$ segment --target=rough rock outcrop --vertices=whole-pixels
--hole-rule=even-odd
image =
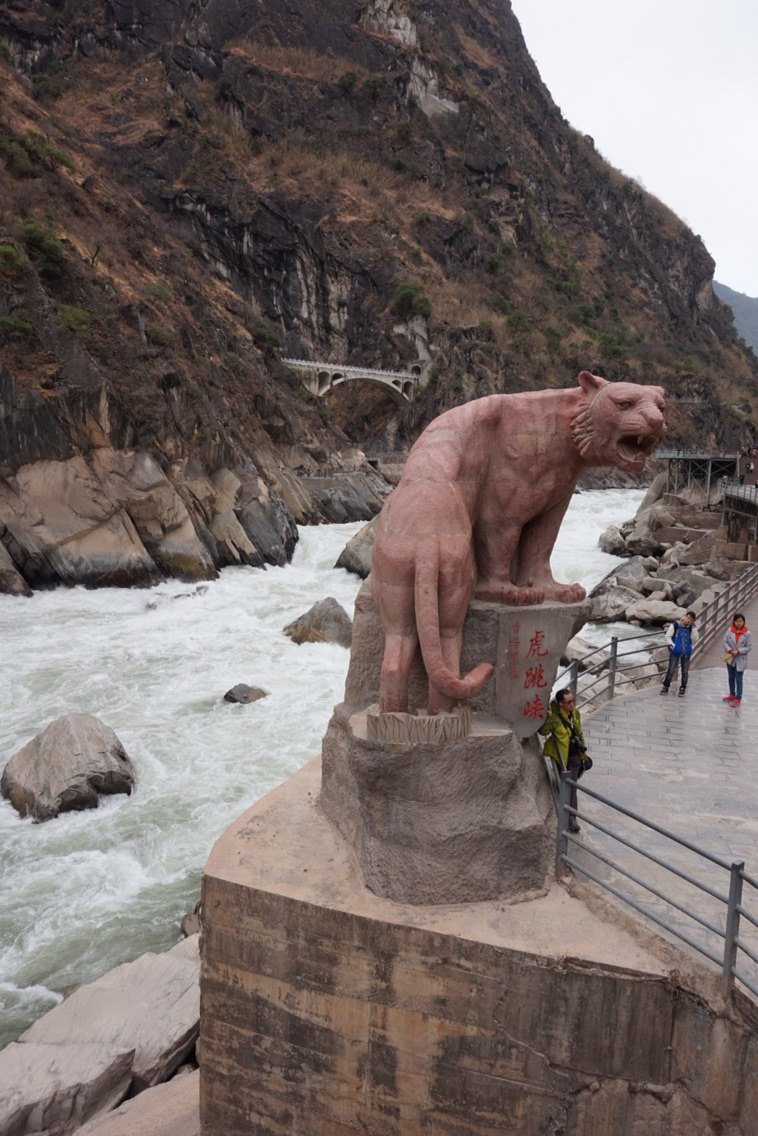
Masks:
[[[131,792],[135,778],[134,768],[121,743],[112,729],[90,714],[67,714],[55,720],[10,758],[0,780],[0,792],[22,816],[30,816],[39,821],[51,819],[62,812],[97,807],[101,795]]]
[[[664,473],[658,476],[646,495],[634,519],[606,530],[599,539],[602,549],[630,558],[612,570],[591,591],[592,619],[597,622],[621,620],[644,625],[661,625],[679,617],[686,610],[700,611],[717,582],[732,579],[746,567],[747,543],[730,543],[719,509],[720,489],[715,488],[706,502],[702,486],[694,484],[676,493],[668,492]]]
[[[151,584],[168,575],[188,580],[214,578],[218,567],[236,564],[286,563],[298,538],[292,514],[258,476],[241,476],[226,467],[209,476],[198,462],[180,463],[165,473],[151,455],[134,451],[117,451],[103,446],[85,458],[80,454],[61,461],[40,460],[20,467],[0,485],[0,531],[4,560],[0,562],[0,588],[23,591],[5,563],[29,586],[82,583],[91,586]]]
[[[3,526],[0,524],[0,593],[13,595],[28,596],[32,595],[32,590],[18,571],[5,547],[1,542],[3,534]]]

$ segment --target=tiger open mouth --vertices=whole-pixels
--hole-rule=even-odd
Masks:
[[[656,434],[641,434],[639,435],[625,435],[620,438],[617,444],[617,453],[622,460],[633,464],[644,463],[660,440]]]

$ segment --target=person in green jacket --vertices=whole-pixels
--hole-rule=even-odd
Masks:
[[[551,702],[549,716],[539,729],[540,735],[548,737],[542,752],[552,759],[559,774],[566,771],[572,780],[577,781],[591,764],[582,730],[580,713],[575,705],[575,700],[571,690],[566,688],[557,692],[555,699]],[[577,787],[571,787],[569,803],[572,809],[577,809]],[[569,830],[576,833],[581,829],[575,815],[571,814],[569,821]]]

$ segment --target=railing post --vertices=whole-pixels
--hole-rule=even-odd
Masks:
[[[608,701],[614,697],[617,668],[618,637],[614,636],[611,639],[608,673]]]
[[[574,660],[570,663],[569,670],[570,678],[568,683],[575,701],[577,696],[578,670],[578,660]]]
[[[559,770],[559,787],[557,821],[556,861],[555,860],[556,875],[560,876],[564,870],[563,865],[563,859],[567,852],[568,846],[568,838],[567,833],[570,814],[568,810],[570,795],[570,788],[567,782],[568,776],[567,771]]]
[[[740,920],[740,908],[742,893],[744,862],[733,862],[731,866],[729,894],[726,924],[723,969],[724,986],[727,992],[733,988]]]

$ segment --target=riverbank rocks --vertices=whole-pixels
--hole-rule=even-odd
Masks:
[[[592,606],[590,619],[595,622],[625,621],[633,624],[659,626],[679,617],[687,610],[699,612],[717,583],[735,578],[747,565],[739,557],[746,546],[730,544],[721,525],[720,496],[717,488],[713,488],[710,501],[706,502],[702,488],[692,486],[677,494],[667,492],[665,477],[658,477],[646,495],[634,519],[609,528],[599,537],[599,545],[604,551],[628,558],[624,563],[612,569],[590,594]]]
[[[220,568],[235,565],[283,565],[290,560],[298,539],[297,524],[367,520],[377,513],[390,486],[375,470],[341,471],[327,478],[300,477],[270,462],[267,481],[251,460],[241,460],[239,467],[206,468],[196,457],[162,462],[144,451],[111,447],[99,432],[95,448],[58,461],[40,457],[7,471],[0,481],[0,593],[28,595],[32,589],[60,584],[94,586],[148,586],[168,577],[192,580],[215,578]],[[101,411],[107,417],[108,402],[105,395]],[[0,422],[3,409],[0,390]]]
[[[346,611],[332,596],[317,602],[305,613],[282,630],[297,644],[320,642],[331,642],[349,648],[352,640],[352,623]]]
[[[17,570],[5,547],[1,542],[4,527],[0,524],[0,594],[19,595],[28,597],[32,595],[32,590]]]
[[[374,470],[368,468],[364,471],[353,473],[343,472],[338,477],[332,476],[308,478],[308,484],[313,498],[318,504],[324,516],[332,523],[344,523],[360,519],[368,520],[377,514],[391,486]]]
[[[0,1052],[0,1132],[5,1136],[66,1136],[93,1117],[116,1107],[124,1098],[165,1081],[192,1056],[199,1029],[199,968],[198,935],[161,954],[146,953],[135,961],[118,966],[94,982],[81,987],[37,1021],[19,1039]]]
[[[135,1097],[126,1101],[113,1111],[99,1115],[78,1130],[77,1136],[201,1136],[199,1114],[199,1069],[185,1073],[180,1070],[168,1083],[149,1089]]]
[[[0,792],[22,816],[30,816],[39,821],[49,820],[63,812],[97,807],[101,795],[131,793],[135,778],[134,768],[121,743],[112,729],[91,714],[69,714],[57,719],[10,758],[0,780]]]

